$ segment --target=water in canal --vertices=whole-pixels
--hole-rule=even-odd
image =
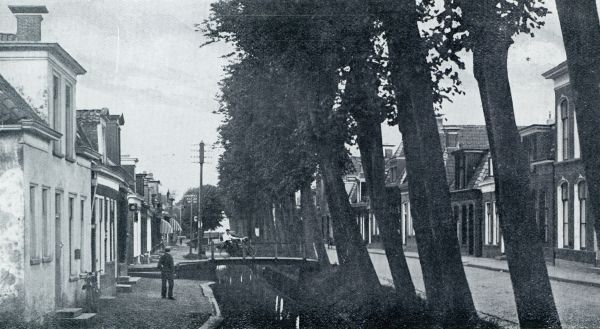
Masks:
[[[305,303],[301,302],[301,292],[294,276],[294,270],[290,268],[272,268],[261,266],[218,266],[217,271],[217,282],[213,287],[214,293],[225,319],[222,328],[341,328],[354,327],[349,323],[325,312],[317,312]]]

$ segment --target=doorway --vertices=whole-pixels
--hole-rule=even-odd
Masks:
[[[90,240],[91,242],[90,246],[91,254],[91,264],[92,272],[96,272],[97,268],[97,259],[96,236],[96,224],[97,202],[98,204],[97,199],[94,199],[92,207],[91,220],[91,236]]]
[[[62,307],[62,249],[63,245],[61,236],[62,228],[62,213],[61,215],[62,207],[62,196],[60,193],[56,193],[55,196],[55,261],[55,304],[56,308]]]
[[[474,227],[475,229],[474,220],[474,209],[473,204],[470,204],[468,208],[468,251],[469,255],[474,255],[474,246],[475,236]]]

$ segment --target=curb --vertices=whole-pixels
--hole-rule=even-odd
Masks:
[[[218,328],[223,320],[220,309],[212,290],[210,286],[216,282],[205,282],[200,284],[202,291],[203,295],[208,298],[212,306],[212,310],[211,314],[207,320],[199,329],[211,329]]]
[[[583,281],[565,278],[549,275],[549,279],[553,281],[574,284],[593,287],[600,288],[600,282]],[[469,263],[467,262],[463,262],[463,266],[468,267],[482,269],[491,271],[509,273],[508,269],[489,266]],[[369,253],[385,255],[385,252],[381,250],[369,249]],[[418,256],[409,255],[405,255],[406,258],[419,259]]]

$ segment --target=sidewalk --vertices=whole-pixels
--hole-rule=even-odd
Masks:
[[[160,299],[161,280],[142,278],[134,287],[132,293],[119,293],[115,299],[101,301],[100,310],[91,328],[104,329],[120,329],[147,328],[152,329],[199,328],[208,318],[212,311],[212,306],[208,298],[203,295],[200,285],[201,281],[189,280],[175,280],[174,293],[176,300]]]
[[[100,309],[96,319],[90,328],[99,329],[113,329],[154,328],[159,329],[192,328],[196,329],[201,327],[213,312],[213,307],[209,298],[205,296],[201,284],[206,282],[195,280],[176,279],[174,283],[174,296],[177,300],[161,299],[161,279],[141,278],[133,288],[131,293],[118,293],[116,299],[101,300]],[[182,257],[188,253],[189,246],[173,246],[171,252],[175,263],[186,260]],[[157,263],[135,265],[131,267],[151,267],[156,268]]]
[[[548,273],[550,280],[596,287],[600,287],[600,274],[595,273],[581,269],[573,268],[565,266],[559,266],[547,265]],[[505,272],[509,272],[507,261],[488,258],[468,256],[463,255],[462,258],[464,266],[494,271]],[[413,258],[418,259],[419,257],[417,252],[404,251],[406,258]],[[384,250],[380,249],[369,249],[369,253],[381,254],[385,254]]]

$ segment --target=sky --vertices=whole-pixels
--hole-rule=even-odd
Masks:
[[[163,190],[175,191],[180,198],[187,188],[199,185],[199,166],[193,156],[197,155],[197,145],[202,139],[206,144],[206,162],[204,166],[204,184],[218,184],[218,176],[216,166],[220,149],[212,147],[218,139],[217,129],[223,119],[213,112],[218,109],[218,83],[223,76],[223,69],[227,62],[222,56],[231,50],[230,46],[219,42],[200,48],[207,39],[200,33],[195,31],[195,25],[208,18],[211,0],[62,0],[58,1],[22,0],[0,2],[0,32],[14,33],[17,23],[6,5],[46,5],[49,11],[42,24],[42,42],[57,42],[75,58],[88,72],[77,80],[77,108],[108,108],[111,114],[124,114],[125,124],[122,128],[122,153],[139,159],[138,171],[148,171],[161,181]],[[509,54],[509,73],[518,125],[545,123],[554,106],[553,83],[540,75],[566,59],[560,29],[553,0],[547,0],[548,5],[552,13],[546,19],[546,26],[536,33],[536,37],[518,36]],[[451,103],[444,105],[443,112],[449,124],[483,124],[484,120],[476,82],[472,75],[471,60],[467,53],[467,69],[461,75],[466,95],[458,97]],[[398,145],[401,138],[396,127],[384,127],[384,143]]]

